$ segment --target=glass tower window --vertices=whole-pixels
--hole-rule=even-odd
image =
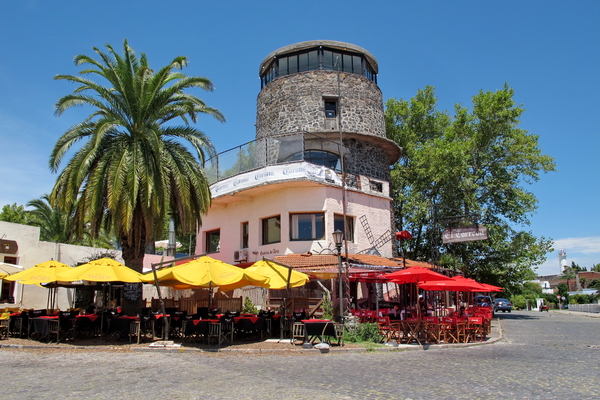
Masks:
[[[279,77],[306,71],[319,70],[341,71],[361,75],[366,77],[372,81],[377,82],[377,76],[373,69],[363,55],[354,53],[337,50],[332,50],[320,47],[318,48],[308,49],[295,53],[283,55],[275,59],[265,70],[261,76],[261,88],[273,80]]]

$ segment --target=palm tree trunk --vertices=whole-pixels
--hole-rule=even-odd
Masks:
[[[123,235],[121,240],[122,248],[122,256],[126,266],[142,274],[146,242],[146,227],[143,215],[139,206],[138,206],[135,213],[129,235]],[[125,283],[123,292],[122,301],[123,312],[127,315],[136,315],[141,312],[142,307],[144,306],[143,302],[142,283]]]

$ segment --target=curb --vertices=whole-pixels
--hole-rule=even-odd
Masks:
[[[221,348],[207,349],[185,348],[179,346],[155,347],[133,347],[126,350],[136,352],[192,353],[255,354],[324,354],[361,353],[396,352],[422,350],[424,351],[440,349],[450,349],[472,347],[493,344],[503,339],[503,333],[502,320],[497,317],[498,327],[492,330],[492,335],[484,342],[463,343],[445,344],[431,344],[419,345],[397,344],[390,346],[368,348],[356,347],[349,348],[339,347],[331,347],[326,351],[322,351],[314,348],[310,349],[297,348],[281,349],[233,349]],[[21,349],[66,349],[62,346],[24,345],[20,344],[0,344],[0,349],[4,348]],[[74,346],[67,349],[70,350],[88,350],[92,349],[101,350],[110,350],[113,346],[99,347]]]

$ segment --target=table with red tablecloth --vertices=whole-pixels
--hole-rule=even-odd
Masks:
[[[305,337],[306,341],[315,342],[317,339],[322,342],[324,341],[324,336],[328,336],[337,338],[335,329],[334,322],[330,320],[323,320],[314,319],[310,320],[302,320],[305,326]]]
[[[39,316],[41,317],[32,318],[32,322],[33,332],[35,334],[35,338],[41,340],[46,340],[49,335],[49,329],[48,324],[49,320],[55,320],[59,318],[58,316]]]
[[[260,334],[262,338],[263,332],[267,332],[268,329],[266,317],[248,316],[240,316],[233,319],[235,328],[235,332],[241,336],[246,337],[251,336],[255,334]]]

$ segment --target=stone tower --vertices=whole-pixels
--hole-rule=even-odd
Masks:
[[[362,175],[389,181],[389,166],[399,158],[400,150],[396,144],[386,138],[382,96],[377,84],[378,63],[373,55],[366,50],[353,44],[334,41],[318,40],[298,43],[281,48],[268,55],[260,65],[261,91],[258,96],[256,134],[256,139],[284,137],[288,135],[305,134],[305,152],[312,150],[337,152],[334,148],[342,138],[345,167],[345,171],[350,177],[346,183],[350,186],[358,186],[352,177]],[[316,138],[325,138],[331,142],[322,141]]]

